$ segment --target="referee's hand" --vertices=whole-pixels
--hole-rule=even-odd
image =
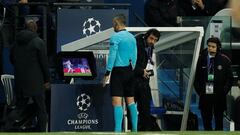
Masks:
[[[146,69],[144,69],[143,77],[146,79],[149,79],[149,75]]]
[[[109,83],[110,75],[107,75],[106,77],[105,75],[102,81],[102,86],[105,87],[107,83],[108,84]]]

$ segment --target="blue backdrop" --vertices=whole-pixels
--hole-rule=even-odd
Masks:
[[[89,36],[96,33],[96,32],[100,32],[107,29],[112,27],[112,20],[115,15],[120,13],[124,14],[128,17],[128,10],[124,9],[89,9],[91,10],[85,9],[59,9],[57,13],[57,49],[58,53],[61,49],[61,46],[65,44],[69,43],[87,36]]]

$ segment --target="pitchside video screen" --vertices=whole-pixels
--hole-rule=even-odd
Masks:
[[[84,78],[88,79],[96,77],[96,64],[93,52],[60,52],[59,55],[59,61],[61,69],[60,70],[62,77],[66,78],[70,77],[71,78]]]
[[[71,77],[78,76],[92,76],[92,71],[91,73],[90,67],[88,63],[89,63],[87,59],[88,58],[62,58],[63,72],[65,77],[66,76],[73,76]]]

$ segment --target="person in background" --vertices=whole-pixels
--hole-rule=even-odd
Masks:
[[[192,8],[193,12],[191,13],[195,13],[192,15],[201,16],[206,16],[210,14],[210,12],[208,6],[210,6],[210,0],[209,2],[204,0],[192,0]]]
[[[232,9],[231,15],[232,15],[234,21],[240,25],[240,1],[238,0],[231,0],[230,2],[230,6]]]
[[[182,5],[183,8],[186,14],[186,16],[193,16],[191,17],[198,16],[213,16],[219,11],[225,8],[228,2],[228,0],[183,0],[184,5]]]
[[[134,96],[133,81],[134,73],[133,71],[135,67],[137,58],[137,53],[136,40],[134,36],[125,29],[126,25],[126,18],[122,13],[113,18],[113,26],[115,33],[110,38],[110,48],[109,52],[108,59],[105,76],[103,79],[103,86],[105,86],[110,77],[110,90],[111,88],[112,103],[114,110],[114,121],[115,127],[114,132],[122,132],[122,127],[123,115],[122,98],[124,97],[131,115],[132,129],[133,132],[137,132],[137,124],[138,118],[136,105],[134,101]],[[111,79],[110,76],[110,72],[111,74]]]
[[[21,106],[27,103],[25,101],[31,98],[34,102],[37,115],[37,131],[42,132],[46,131],[47,121],[48,118],[46,110],[45,99],[45,89],[49,89],[50,85],[49,80],[50,82],[50,76],[48,66],[48,59],[46,51],[46,46],[44,42],[36,33],[38,28],[36,23],[32,20],[28,20],[26,23],[26,29],[19,32],[16,36],[16,43],[11,50],[10,60],[13,65],[14,69],[15,82],[17,102],[16,106]],[[29,110],[32,111],[34,110]]]
[[[233,80],[233,76],[231,68],[231,61],[227,56],[222,53],[221,52],[221,43],[219,39],[215,37],[212,37],[207,40],[207,44],[208,46],[206,50],[205,48],[199,57],[197,65],[195,78],[194,85],[196,91],[199,96],[199,109],[200,109],[204,127],[205,130],[213,130],[211,121],[212,122],[213,117],[214,115],[215,125],[215,130],[223,130],[223,113],[226,108],[226,96],[227,94],[230,90],[232,86]]]
[[[136,35],[137,45],[137,62],[136,67],[134,71],[135,73],[135,77],[134,81],[135,81],[134,85],[135,91],[135,99],[139,113],[139,122],[138,127],[139,131],[149,131],[153,130],[153,124],[151,118],[150,109],[150,105],[152,100],[151,89],[149,85],[149,80],[151,75],[152,77],[153,73],[153,69],[146,69],[153,66],[154,63],[152,59],[153,50],[154,48],[154,44],[159,40],[160,36],[160,32],[156,29],[149,29],[145,34],[141,34],[137,36]]]
[[[0,75],[4,74],[4,48],[8,48],[12,47],[13,42],[14,40],[14,36],[15,28],[13,24],[15,17],[14,7],[13,4],[17,1],[13,0],[0,0],[0,35]]]
[[[172,27],[179,26],[179,24],[178,19],[177,21],[178,16],[184,16],[185,14],[184,10],[182,9],[181,4],[183,4],[185,3],[181,1],[183,0],[147,0],[145,4],[144,13],[144,19],[147,25],[151,27]]]

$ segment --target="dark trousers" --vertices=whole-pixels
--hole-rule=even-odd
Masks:
[[[150,109],[151,106],[150,105],[152,100],[151,91],[148,80],[140,79],[140,78],[136,80],[135,87],[135,100],[137,104],[137,108],[139,113],[139,120],[138,125],[139,131],[151,131],[153,126],[152,127],[152,123]]]
[[[217,107],[213,105],[209,104],[210,105],[205,105],[205,106],[201,108],[201,112],[204,128],[205,130],[209,131],[213,130],[212,125],[212,121],[214,115],[215,125],[215,130],[223,130],[223,112],[224,112],[222,108]]]
[[[43,95],[39,96],[35,96],[31,97],[33,98],[36,109],[36,113],[38,121],[37,124],[37,131],[41,132],[45,132],[46,130],[48,120],[47,109],[46,111],[45,96]]]
[[[36,131],[39,132],[46,132],[46,129],[48,120],[47,109],[46,111],[45,97],[43,93],[42,95],[23,97],[18,97],[17,100],[17,105],[19,108],[23,108],[20,106],[22,106],[26,105],[29,101],[30,97],[33,100],[34,108],[31,109],[35,109],[30,111],[34,111],[36,115],[37,119]]]

